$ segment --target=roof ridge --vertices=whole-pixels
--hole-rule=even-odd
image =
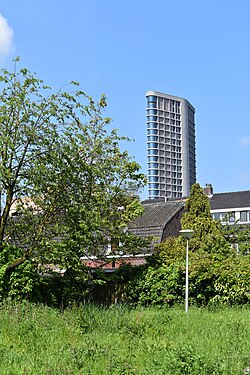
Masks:
[[[250,190],[238,190],[240,191],[225,192],[213,193],[213,197],[215,195],[230,194],[240,193],[249,192],[250,194]]]

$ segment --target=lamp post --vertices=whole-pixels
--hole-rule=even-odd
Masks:
[[[185,296],[185,307],[186,315],[188,312],[188,254],[189,244],[188,240],[194,235],[194,231],[189,229],[185,229],[187,230],[181,230],[179,231],[180,235],[186,239],[186,279]]]

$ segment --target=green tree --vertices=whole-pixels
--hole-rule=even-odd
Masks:
[[[245,244],[248,238],[248,232],[236,227],[230,226],[231,230],[222,226],[220,222],[213,221],[210,214],[210,206],[208,197],[204,193],[199,184],[194,184],[191,189],[190,196],[186,201],[185,210],[182,220],[182,229],[192,229],[196,232],[189,242],[189,299],[192,304],[205,305],[210,303],[227,304],[248,304],[250,299],[249,290],[249,255],[237,254],[231,244],[240,239]],[[154,254],[141,274],[137,275],[136,279],[131,281],[133,288],[131,292],[131,299],[136,300],[143,305],[154,304],[158,305],[178,303],[184,299],[185,285],[185,257],[186,241],[180,237],[174,238],[169,238],[163,243],[156,246]]]
[[[217,221],[213,221],[210,212],[210,207],[209,198],[205,194],[199,184],[195,183],[191,188],[190,195],[185,204],[185,211],[181,221],[182,229],[194,229],[194,236],[190,240],[190,251],[197,252],[213,253],[218,255],[222,253],[228,254],[230,251],[230,247],[223,234],[221,225]]]
[[[229,221],[226,221],[221,227],[222,228],[222,232],[227,242],[229,243],[234,247],[237,254],[248,255],[250,254],[250,225],[248,224],[242,224],[237,221],[233,223],[229,223]],[[227,216],[224,218],[227,220]]]
[[[106,105],[106,99],[103,95],[97,103],[83,92],[77,88],[78,84],[71,81],[71,91],[60,90],[55,93],[31,72],[26,69],[17,70],[16,61],[13,73],[2,69],[0,103],[0,196],[1,200],[0,211],[0,258],[2,279],[8,276],[8,281],[19,270],[26,266],[33,271],[51,265],[75,270],[82,267],[80,258],[85,255],[105,256],[108,243],[113,242],[118,243],[118,252],[133,251],[140,245],[127,231],[128,223],[143,211],[136,194],[145,182],[145,176],[140,173],[140,167],[129,155],[127,151],[121,151],[119,144],[129,138],[119,136],[116,130],[109,130],[110,119],[103,116]]]

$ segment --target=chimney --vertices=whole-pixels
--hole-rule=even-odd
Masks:
[[[209,197],[211,197],[213,194],[213,188],[212,184],[205,184],[205,188],[203,188],[203,192]]]

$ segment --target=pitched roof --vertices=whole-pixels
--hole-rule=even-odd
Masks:
[[[250,207],[250,190],[245,190],[247,191],[230,192],[226,193],[216,193],[211,197],[210,202],[211,210],[222,209],[239,208],[246,207]]]
[[[134,220],[130,227],[130,232],[137,235],[141,237],[154,236],[158,237],[158,242],[160,242],[164,229],[166,225],[184,206],[184,202],[169,202],[171,201],[163,202],[151,202],[145,201],[148,203],[143,203],[144,212],[141,216]]]

